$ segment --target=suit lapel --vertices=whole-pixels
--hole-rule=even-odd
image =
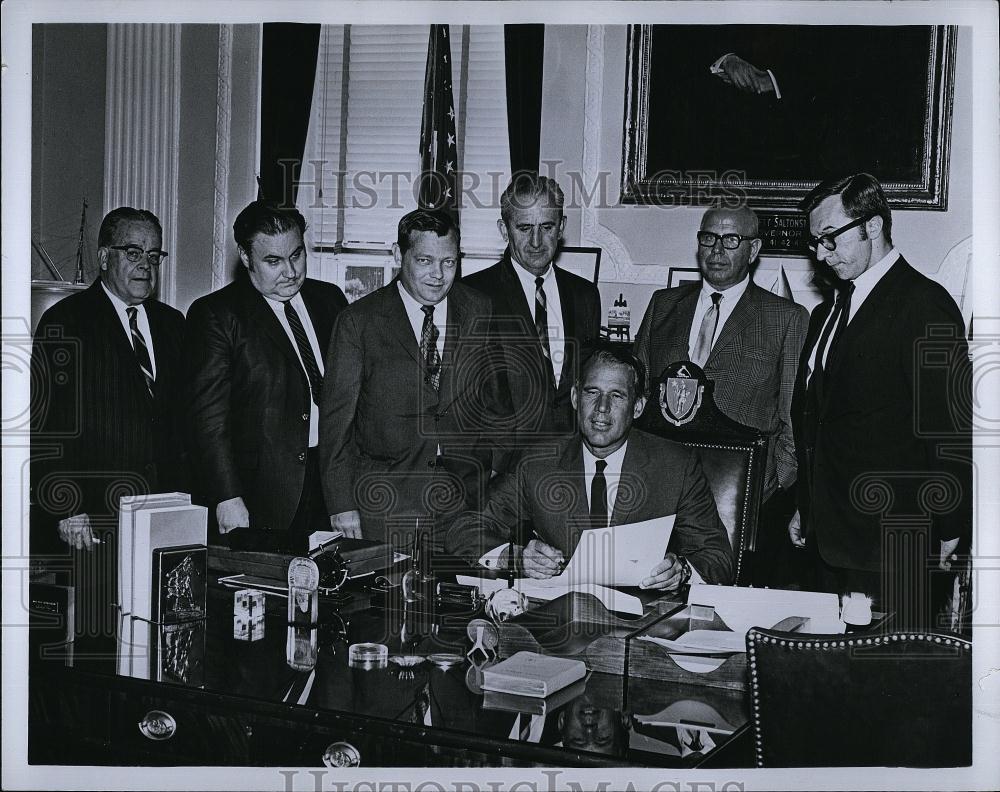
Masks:
[[[610,522],[611,526],[626,524],[632,512],[645,492],[646,482],[644,476],[644,471],[655,470],[657,467],[647,464],[647,456],[637,434],[633,432],[626,449],[617,490],[615,503]]]
[[[718,354],[725,350],[726,346],[732,342],[754,318],[759,309],[760,298],[757,292],[758,287],[751,280],[724,324],[711,350],[706,366],[710,366]]]
[[[459,294],[457,296],[453,288],[448,298],[448,314],[446,318],[446,330],[440,387],[440,402],[448,406],[456,394],[455,372],[459,370],[456,360],[459,340],[467,334],[466,322],[467,318],[466,307]]]
[[[564,474],[562,478],[572,486],[571,501],[573,508],[566,514],[565,531],[567,554],[566,561],[575,550],[582,531],[591,527],[589,522],[590,516],[588,498],[586,491],[582,450],[582,440],[575,435],[568,443],[559,461],[559,466]]]
[[[509,315],[519,315],[526,320],[528,328],[534,328],[534,320],[533,307],[526,301],[522,287],[509,254],[508,249],[501,260],[500,272],[502,287],[500,292],[507,304]]]
[[[256,290],[250,282],[247,280],[241,283],[241,297],[251,321],[251,325],[260,329],[261,333],[275,345],[298,370],[303,368],[288,336],[274,312],[261,293]]]
[[[904,274],[906,263],[901,256],[875,286],[846,327],[837,345],[837,353],[825,375],[824,382],[836,382],[839,374],[849,356],[845,352],[853,343],[855,339],[863,337],[870,332],[873,325],[886,322],[889,318],[886,312],[886,302],[896,290],[896,282]],[[828,396],[831,390],[827,385],[824,396]]]
[[[149,392],[147,387],[130,340],[126,335],[119,316],[111,300],[105,292],[99,279],[92,287],[94,298],[97,308],[96,314],[98,322],[103,323],[106,328],[104,337],[109,337],[117,355],[123,363],[124,367],[134,379],[134,385],[141,388],[142,393],[148,396]],[[151,313],[147,311],[147,318]],[[150,320],[152,334],[152,320]],[[154,355],[156,350],[154,346]]]
[[[556,283],[559,292],[565,344],[559,391],[569,391],[575,368],[576,341],[577,337],[576,328],[576,317],[582,313],[582,307],[577,304],[575,291],[570,286],[566,273],[553,264]]]
[[[669,362],[688,359],[690,355],[688,341],[701,287],[700,282],[685,287],[688,291],[681,295],[675,304],[675,308],[667,318],[663,325],[663,329],[657,333],[659,337],[671,339],[666,358]],[[650,374],[658,377],[660,372]]]
[[[399,292],[398,279],[394,279],[383,291],[383,304],[381,313],[386,319],[386,326],[393,337],[417,364],[422,365],[419,352],[419,346]]]

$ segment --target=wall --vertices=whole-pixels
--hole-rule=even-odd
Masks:
[[[694,238],[703,209],[687,207],[616,206],[620,190],[627,34],[626,26],[606,26],[602,29],[562,25],[546,27],[542,123],[541,160],[551,165],[566,190],[571,183],[571,173],[585,173],[583,184],[593,186],[595,171],[607,173],[606,204],[593,208],[572,208],[567,211],[566,244],[603,247],[601,288],[605,312],[618,292],[624,292],[632,311],[632,330],[634,334],[652,290],[666,285],[668,267],[696,267]],[[961,246],[953,259],[965,264],[964,245],[972,234],[971,155],[972,129],[972,28],[960,28],[958,36],[948,211],[898,211],[894,213],[894,239],[911,262],[926,274],[936,276],[961,296],[964,273],[940,273],[942,262],[956,246]],[[796,300],[811,308],[820,298],[811,284],[812,264],[805,258],[762,258],[754,276],[756,281],[767,288],[774,280],[779,264],[786,270]]]
[[[86,243],[90,255],[84,277],[89,283],[96,275],[96,240],[102,213],[104,167],[107,25],[35,24],[32,29],[32,130],[31,231],[55,261],[65,279],[74,280],[79,224],[83,198],[89,201]],[[31,273],[33,278],[50,279],[50,275],[33,252]]]
[[[167,259],[163,276],[176,279],[176,307],[185,312],[194,299],[227,282],[213,270],[232,272],[237,260],[231,229],[236,213],[256,196],[259,47],[260,25],[238,25],[228,29],[230,36],[220,37],[219,25],[183,25],[181,37],[180,97],[176,110],[180,117],[177,207],[178,243]],[[32,228],[53,258],[69,262],[59,266],[65,278],[72,280],[82,197],[89,198],[86,283],[96,279],[97,230],[104,213],[111,207],[103,207],[106,126],[107,26],[95,24],[34,25],[32,61]],[[228,80],[219,84],[220,41],[225,43]],[[36,256],[32,256],[32,277],[49,278]],[[216,136],[220,111],[228,118],[228,134]],[[216,255],[216,206],[221,209],[218,227],[224,232]]]

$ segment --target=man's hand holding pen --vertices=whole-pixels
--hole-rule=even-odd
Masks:
[[[522,564],[524,575],[530,578],[540,579],[549,578],[559,574],[563,571],[566,562],[561,551],[536,538],[529,541],[522,554]]]

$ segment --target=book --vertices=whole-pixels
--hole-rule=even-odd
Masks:
[[[158,548],[166,548],[187,545],[205,545],[207,541],[207,510],[204,506],[185,505],[172,507],[136,511],[134,518],[132,557],[132,594],[130,612],[132,616],[154,622],[154,604],[156,596],[153,587],[153,569],[154,551]]]
[[[131,613],[133,584],[133,567],[132,563],[135,513],[140,510],[190,505],[191,497],[188,493],[173,492],[121,497],[119,507],[119,525],[117,535],[118,558],[117,593],[116,601],[121,613]]]
[[[206,617],[207,575],[207,548],[203,545],[183,545],[178,547],[156,548],[153,552],[153,566],[151,614],[152,621],[166,624]]]
[[[582,661],[539,654],[532,652],[522,651],[501,662],[484,670],[482,687],[484,691],[488,690],[525,696],[546,697],[586,676],[586,666]]]
[[[579,680],[546,697],[529,696],[484,689],[483,708],[487,709],[522,713],[532,715],[546,715],[554,712],[564,705],[584,694],[586,687],[586,680]]]
[[[56,646],[70,643],[74,640],[75,614],[75,591],[73,586],[36,582],[30,582],[29,587],[29,616],[30,642],[39,647]]]

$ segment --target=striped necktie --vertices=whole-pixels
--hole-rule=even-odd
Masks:
[[[544,281],[544,277],[538,276],[535,280],[536,289],[535,294],[535,308],[534,319],[536,331],[543,355],[548,362],[551,370],[551,355],[548,332],[547,309],[547,305],[546,296],[543,287]]]
[[[154,385],[155,381],[152,364],[146,341],[138,325],[136,307],[128,307],[126,311],[128,318],[134,353],[143,376],[150,395],[154,395]]]
[[[322,393],[323,377],[319,370],[316,359],[302,323],[295,308],[290,301],[285,301],[284,306],[284,311],[300,354],[301,360],[307,375],[314,403],[319,405]]]

